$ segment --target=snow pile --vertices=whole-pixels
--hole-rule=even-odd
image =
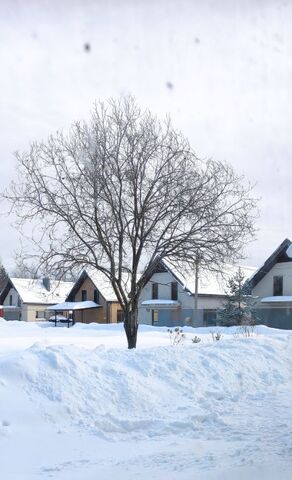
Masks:
[[[40,332],[40,340],[26,348],[0,354],[0,447],[6,459],[15,452],[15,445],[26,435],[28,443],[22,442],[22,451],[26,462],[33,442],[43,442],[46,436],[47,457],[43,451],[26,466],[29,473],[38,465],[41,476],[53,469],[44,466],[54,444],[58,455],[68,456],[68,450],[61,447],[69,441],[70,462],[75,465],[65,474],[59,463],[57,479],[94,478],[107,478],[114,473],[121,478],[136,478],[138,471],[141,478],[149,478],[150,471],[159,478],[166,478],[175,470],[175,478],[191,479],[195,473],[205,475],[198,478],[220,478],[212,475],[221,467],[225,473],[231,469],[272,465],[280,460],[285,472],[281,478],[292,474],[291,462],[292,442],[291,435],[292,421],[289,407],[292,391],[292,333],[260,327],[261,334],[250,338],[236,338],[226,330],[221,341],[213,342],[208,329],[187,329],[185,345],[175,347],[170,345],[166,330],[153,327],[142,327],[140,333],[140,349],[129,351],[124,347],[124,335],[121,325],[78,325],[70,329],[41,328],[37,325],[0,323],[0,335],[13,331],[15,338],[10,337],[6,340],[21,342],[20,337],[25,330]],[[93,471],[81,470],[79,454],[85,452]],[[86,349],[78,343],[83,333],[94,335]],[[121,477],[122,465],[126,457],[132,466],[125,477]],[[107,453],[98,453],[104,450],[115,450],[115,459],[105,460]],[[106,341],[117,337],[121,343],[114,348],[110,348]],[[193,345],[190,340],[196,333],[203,339],[199,344]],[[150,340],[161,346],[149,347]],[[79,444],[82,436],[84,445],[83,451]],[[99,470],[107,462],[106,472]],[[25,348],[29,337],[23,336]],[[12,467],[7,464],[7,477]],[[172,452],[177,451],[180,461]],[[95,456],[102,455],[97,463]],[[92,444],[96,449],[90,453]],[[141,474],[146,467],[145,477]]]
[[[112,439],[132,432],[136,439],[171,433],[186,435],[194,433],[202,428],[221,429],[226,423],[225,408],[258,393],[270,387],[274,389],[292,379],[289,367],[292,350],[291,342],[286,339],[269,341],[252,341],[244,340],[184,348],[163,347],[132,352],[108,350],[101,346],[91,351],[80,351],[73,346],[46,346],[42,343],[34,345],[24,352],[0,360],[0,378],[7,385],[17,386],[33,403],[37,397],[40,407],[39,414],[56,421],[62,416],[62,421],[80,425]]]

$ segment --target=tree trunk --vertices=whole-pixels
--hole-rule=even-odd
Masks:
[[[124,327],[127,338],[128,344],[128,349],[136,348],[137,338],[138,327],[137,316],[137,311],[132,311],[134,312],[129,312],[125,314]]]

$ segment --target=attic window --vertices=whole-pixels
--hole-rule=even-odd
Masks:
[[[99,304],[99,292],[96,288],[94,291],[94,302],[97,304]]]
[[[158,283],[152,283],[152,299],[158,299]]]
[[[273,279],[273,296],[282,296],[283,294],[283,276],[274,276]]]
[[[87,290],[82,290],[81,293],[81,297],[82,301],[87,301]]]
[[[175,301],[178,299],[178,286],[177,282],[172,282],[171,285],[171,299]]]

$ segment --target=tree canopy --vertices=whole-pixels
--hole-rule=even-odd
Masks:
[[[20,220],[20,225],[37,224],[32,240],[38,251],[40,261],[46,271],[60,275],[72,270],[90,267],[100,270],[111,282],[125,315],[125,327],[130,347],[136,345],[137,323],[137,304],[140,292],[149,277],[155,258],[167,258],[169,262],[185,268],[199,263],[218,269],[227,258],[235,260],[242,255],[242,247],[254,234],[253,218],[255,202],[251,196],[251,188],[228,164],[212,160],[203,161],[197,158],[187,139],[173,127],[169,118],[161,122],[147,110],[143,111],[131,96],[102,103],[95,103],[90,122],[75,122],[68,133],[57,132],[46,141],[33,143],[28,152],[17,154],[18,168],[18,179],[14,182],[6,195]]]

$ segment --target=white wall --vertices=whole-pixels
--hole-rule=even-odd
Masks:
[[[9,306],[10,304],[10,295],[12,295],[12,305],[17,307],[18,305],[19,299],[20,301],[19,296],[17,292],[14,288],[11,288],[8,293],[3,303],[4,306]]]
[[[217,309],[221,307],[224,302],[225,298],[216,295],[212,296],[211,295],[208,295],[204,296],[199,296],[198,299],[198,310],[203,309],[201,310],[208,309]]]
[[[141,293],[139,300],[139,323],[150,324],[152,323],[152,311],[151,307],[147,309],[146,307],[141,305],[143,301],[150,300],[152,299],[152,285],[154,282],[158,283],[158,299],[164,299],[171,300],[171,283],[176,281],[175,277],[170,272],[166,272],[162,273],[156,273],[152,276],[150,281],[146,284]],[[199,296],[198,301],[198,309],[202,311],[206,309],[216,309],[221,307],[223,299],[217,296]],[[180,303],[182,309],[193,310],[195,306],[194,295],[190,295],[178,282],[178,300]],[[202,326],[202,317],[199,322]]]
[[[254,296],[258,296],[261,298],[271,296],[273,296],[273,276],[283,276],[283,295],[292,296],[292,262],[285,262],[283,263],[278,263],[274,265],[274,266],[263,278],[254,288],[252,292]]]
[[[167,299],[171,300],[171,283],[176,281],[175,277],[168,272],[163,273],[156,273],[152,276],[150,281],[146,285],[143,289],[140,296],[139,303],[141,304],[143,301],[152,299],[152,284],[156,282],[158,285],[158,299]],[[182,303],[186,308],[193,308],[194,304],[193,297],[184,290],[180,284],[178,284],[178,301]]]
[[[44,320],[42,319],[45,317],[40,318],[36,318],[36,312],[45,312],[47,307],[50,305],[44,304],[38,304],[40,305],[32,304],[23,304],[22,313],[22,320],[31,322]],[[53,316],[53,311],[52,314]]]
[[[21,320],[24,321],[37,321],[42,320],[37,318],[36,317],[36,313],[37,311],[42,312],[40,311],[45,311],[46,309],[49,305],[45,304],[26,304],[22,302],[19,296],[17,291],[13,288],[11,288],[5,298],[3,303],[4,307],[6,306],[10,306],[10,295],[12,295],[12,306],[18,307],[20,301],[21,311]]]

